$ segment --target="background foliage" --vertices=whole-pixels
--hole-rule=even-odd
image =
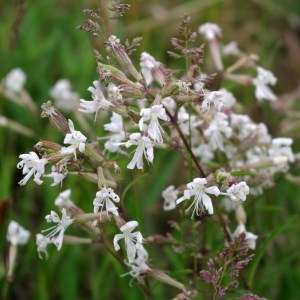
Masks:
[[[192,24],[195,30],[204,22],[216,22],[223,30],[223,43],[236,40],[244,51],[255,53],[260,56],[260,64],[274,72],[278,79],[275,91],[285,101],[283,106],[266,104],[258,105],[253,100],[253,92],[250,87],[243,87],[235,90],[238,101],[244,104],[254,121],[264,121],[275,138],[283,135],[295,138],[293,150],[299,152],[299,117],[297,113],[299,96],[300,62],[300,15],[298,0],[255,0],[247,1],[229,0],[173,1],[140,0],[131,2],[131,8],[119,22],[111,22],[107,17],[106,34],[115,34],[122,39],[143,36],[142,45],[133,56],[137,64],[141,52],[146,51],[167,65],[180,67],[180,61],[171,61],[166,51],[171,49],[170,38],[176,36],[181,16],[186,13],[192,16]],[[131,299],[143,299],[142,291],[136,287],[129,287],[129,277],[118,277],[125,271],[98,246],[64,246],[59,253],[51,247],[49,261],[39,260],[33,237],[28,246],[20,247],[15,279],[8,287],[5,283],[5,257],[7,249],[5,238],[8,221],[11,217],[35,234],[46,227],[42,217],[53,209],[53,201],[62,190],[45,185],[39,186],[32,182],[21,188],[17,183],[21,178],[21,172],[16,169],[19,154],[30,152],[33,146],[40,138],[62,142],[63,137],[53,133],[47,121],[34,116],[26,109],[1,97],[0,102],[0,113],[34,130],[36,136],[29,138],[0,126],[0,202],[2,215],[0,221],[2,259],[0,263],[1,293],[11,299],[124,299],[124,294]],[[75,28],[83,22],[83,8],[107,8],[111,1],[71,0],[57,1],[14,0],[0,2],[0,78],[4,77],[12,68],[20,67],[28,74],[26,88],[39,106],[49,98],[49,90],[59,78],[67,78],[82,98],[89,99],[89,94],[86,90],[97,77],[93,48],[104,49],[102,42]],[[275,187],[262,196],[249,198],[245,206],[248,216],[249,231],[259,234],[257,253],[263,254],[253,280],[253,292],[271,299],[298,299],[300,280],[299,234],[300,190],[298,186],[289,182],[282,176]],[[155,167],[150,169],[150,173],[139,179],[140,173],[123,174],[123,191],[130,182],[137,179],[136,185],[128,190],[127,197],[132,200],[126,214],[137,215],[141,231],[145,237],[154,233],[164,233],[172,230],[167,221],[177,219],[176,212],[162,214],[162,200],[160,195],[163,188],[176,181],[182,165],[179,156],[161,153],[155,161]],[[63,185],[72,189],[72,200],[88,211],[92,211],[92,202],[96,191],[94,185],[80,182],[70,176]],[[178,258],[171,250],[149,246],[150,255],[162,269],[181,270],[185,268],[185,257]],[[153,281],[152,285],[157,299],[170,299],[177,291]],[[222,233],[213,237],[211,243],[222,243]],[[295,176],[300,175],[297,166],[291,171]],[[6,215],[4,209],[6,202],[10,208]],[[96,131],[101,135],[101,120]],[[169,256],[169,266],[163,257]],[[213,225],[207,232],[213,234]],[[208,60],[205,67],[210,67]]]

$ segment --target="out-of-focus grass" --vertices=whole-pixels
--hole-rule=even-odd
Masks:
[[[196,30],[202,22],[217,22],[223,29],[224,43],[237,39],[243,51],[257,53],[263,66],[274,71],[279,80],[276,90],[279,94],[289,92],[299,86],[300,64],[296,52],[300,49],[299,32],[299,4],[297,0],[249,1],[220,0],[184,1],[142,1],[132,1],[131,8],[120,22],[107,24],[107,34],[114,33],[123,39],[139,35],[144,38],[141,48],[133,56],[137,63],[141,52],[145,50],[164,63],[182,67],[181,61],[172,62],[165,52],[170,49],[170,38],[176,36],[181,15],[188,12],[192,17],[192,24]],[[90,38],[88,34],[75,29],[83,20],[82,8],[100,7],[99,1],[26,1],[0,2],[0,79],[13,67],[21,67],[28,75],[26,87],[39,107],[49,96],[49,90],[58,78],[70,79],[74,89],[84,98],[89,96],[86,90],[97,77],[92,48],[103,49],[102,42]],[[10,284],[7,297],[13,299],[144,299],[143,292],[134,284],[133,288],[129,287],[129,276],[118,277],[125,272],[100,246],[64,246],[59,253],[52,247],[48,261],[38,260],[33,236],[28,246],[19,248],[18,263],[14,282]],[[29,152],[39,139],[53,139],[61,142],[63,137],[53,133],[46,120],[33,116],[25,109],[0,97],[0,113],[34,130],[37,135],[31,139],[0,126],[0,198],[8,197],[11,203],[9,217],[15,219],[34,233],[46,227],[43,217],[53,209],[53,201],[62,189],[49,187],[46,183],[39,187],[32,182],[21,188],[17,184],[22,175],[16,168],[19,154]],[[271,241],[258,267],[253,284],[253,291],[271,299],[298,299],[300,279],[299,242],[300,224],[297,218],[292,225]],[[165,219],[160,218],[162,203],[159,192],[173,180],[180,171],[179,158],[162,154],[157,157],[153,170],[127,192],[128,215],[139,216],[141,231],[146,235],[171,230],[167,224],[167,219],[175,219],[175,215],[167,213]],[[272,231],[300,211],[300,189],[279,177],[277,187],[263,196],[250,198],[245,205],[248,215],[249,231],[259,234],[258,248],[270,235]],[[277,123],[285,116],[285,112],[270,117],[269,105],[256,106],[253,100],[253,90],[249,87],[242,87],[237,92],[238,100],[248,106],[254,119],[266,122],[274,136],[280,136]],[[91,210],[96,187],[91,184],[83,184],[75,178],[69,177],[63,187],[72,187],[72,199],[86,210]],[[169,248],[163,254],[160,247],[149,249],[157,266],[169,267],[173,273],[184,266],[184,257],[179,260]],[[152,285],[156,299],[170,299],[177,291],[154,281]],[[141,174],[135,173],[125,178],[122,189]],[[4,255],[7,248],[5,240],[6,226],[5,222],[1,232]],[[0,267],[1,287],[5,289],[3,261]],[[109,6],[109,1],[101,1],[101,7]],[[170,263],[166,266],[164,256],[170,256]],[[113,237],[114,231],[107,226],[108,233]],[[299,149],[299,141],[295,141],[295,149]],[[213,243],[213,237],[207,237]]]

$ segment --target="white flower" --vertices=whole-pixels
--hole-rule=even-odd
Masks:
[[[21,91],[26,81],[26,75],[23,71],[23,70],[19,68],[14,68],[16,69],[13,69],[8,73],[4,79],[4,84],[5,88],[14,93],[17,93]]]
[[[54,204],[60,208],[61,209],[65,208],[69,208],[74,207],[74,204],[70,198],[71,192],[71,191],[72,190],[68,189],[59,194],[57,198],[55,199]]]
[[[221,29],[217,24],[211,23],[205,23],[199,27],[199,33],[203,35],[207,40],[212,40],[216,38],[217,36],[221,36]]]
[[[280,137],[282,138],[276,138],[272,139],[271,146],[269,149],[269,153],[270,157],[274,159],[274,158],[284,156],[288,158],[286,159],[290,162],[294,162],[295,161],[295,157],[293,152],[291,148],[292,143],[293,145],[293,140],[290,138],[284,138]]]
[[[178,204],[192,197],[194,197],[194,201],[193,202],[186,211],[189,211],[192,206],[194,206],[194,209],[192,215],[192,219],[194,215],[195,214],[199,216],[200,212],[205,208],[209,214],[213,214],[213,207],[211,199],[207,194],[212,194],[216,196],[220,195],[220,191],[217,186],[213,186],[206,188],[205,185],[207,184],[207,180],[204,178],[196,178],[193,180],[194,181],[187,184],[187,188],[184,192],[184,196],[178,199],[176,202]]]
[[[66,112],[71,112],[77,105],[77,103],[79,96],[76,92],[72,91],[71,83],[66,79],[62,79],[58,80],[50,91],[50,95],[54,98],[57,108],[61,109]]]
[[[101,208],[101,213],[105,205],[105,208],[106,212],[110,212],[117,216],[118,216],[118,209],[115,205],[114,202],[118,203],[120,200],[119,196],[115,193],[114,193],[113,189],[109,188],[102,188],[101,190],[96,193],[96,197],[93,202],[94,208],[94,213],[96,213],[100,210],[98,209]]]
[[[26,176],[18,183],[21,185],[25,185],[29,179],[33,174],[34,178],[33,180],[40,185],[43,181],[39,178],[44,174],[45,170],[45,166],[48,162],[48,160],[44,158],[40,159],[36,153],[32,151],[28,153],[30,154],[22,154],[18,157],[22,160],[17,164],[17,168],[21,169],[22,167],[23,169],[22,174],[26,174]]]
[[[136,257],[137,252],[138,248],[142,245],[143,239],[142,235],[139,231],[135,232],[131,232],[138,226],[138,221],[130,221],[123,225],[120,229],[120,231],[124,233],[120,234],[116,234],[113,241],[115,250],[117,251],[120,250],[120,245],[119,247],[118,241],[124,237],[126,250],[127,251],[128,263],[132,263]]]
[[[122,134],[125,136],[123,124],[123,121],[122,116],[114,112],[113,112],[111,117],[110,120],[111,122],[107,124],[104,124],[104,128],[105,130],[113,133]]]
[[[77,160],[77,158],[76,154],[77,148],[80,152],[84,152],[85,150],[85,143],[87,139],[81,132],[74,129],[74,125],[72,121],[70,119],[69,121],[69,128],[71,132],[71,133],[66,134],[66,136],[64,140],[64,144],[70,144],[70,146],[66,147],[64,147],[60,150],[61,154],[69,154],[73,153],[75,157],[75,160]]]
[[[205,112],[209,111],[211,105],[212,103],[217,111],[221,111],[224,105],[222,99],[224,96],[223,92],[219,91],[212,91],[214,92],[209,92],[209,94],[207,95],[202,103],[202,110]]]
[[[270,85],[274,85],[276,83],[277,79],[273,74],[273,73],[261,67],[257,67],[257,71],[258,73],[257,77],[253,79],[252,83],[256,86],[255,93],[256,98],[260,101],[264,99],[272,101],[274,101],[278,98],[276,96],[268,86],[270,83]]]
[[[88,101],[83,99],[80,99],[80,106],[78,110],[85,113],[95,113],[95,121],[96,121],[98,113],[98,112],[101,108],[106,109],[108,108],[113,104],[108,101],[105,98],[101,90],[100,83],[99,81],[94,81],[93,83],[95,87],[90,86],[87,90],[91,92],[93,100],[92,101]]]
[[[52,182],[51,186],[56,186],[61,183],[62,183],[62,182],[66,175],[62,173],[57,172],[56,168],[55,166],[51,166],[53,167],[51,168],[52,172],[48,174],[43,175],[43,177],[48,177],[53,179],[53,184]]]
[[[171,210],[176,208],[176,199],[177,201],[179,191],[172,185],[168,187],[162,192],[162,197],[164,198],[164,202],[163,209],[166,211]]]
[[[236,100],[233,94],[226,89],[224,88],[220,89],[219,92],[221,92],[223,94],[221,100],[226,107],[231,108],[236,102]]]
[[[51,210],[51,214],[46,216],[45,218],[48,223],[50,222],[57,223],[57,224],[52,227],[42,231],[42,232],[51,231],[51,232],[45,237],[50,239],[52,243],[54,243],[58,250],[60,250],[62,246],[64,234],[65,230],[73,223],[73,219],[72,219],[66,214],[66,210],[64,207],[61,212],[62,212],[62,215],[61,220],[59,217],[57,213]]]
[[[226,195],[230,197],[232,201],[245,201],[247,196],[248,195],[250,190],[249,187],[246,182],[243,181],[239,183],[231,185],[226,191],[227,194]]]
[[[232,134],[232,129],[229,125],[228,119],[226,115],[222,113],[218,112],[214,114],[214,118],[210,123],[208,128],[204,130],[204,134],[209,140],[209,144],[212,150],[216,150],[218,149],[222,151],[224,151],[224,138],[230,138]]]
[[[115,85],[110,83],[108,86],[107,91],[108,89],[108,96],[111,100],[116,101],[121,101],[123,97],[121,93],[121,89]]]
[[[145,108],[141,109],[141,113],[140,114],[142,117],[139,122],[139,125],[141,132],[143,129],[144,122],[151,120],[148,126],[147,127],[147,131],[149,135],[153,140],[158,142],[159,143],[163,143],[162,133],[164,132],[158,121],[158,119],[165,120],[163,121],[168,121],[168,117],[166,113],[165,108],[161,105],[154,105],[150,108]]]
[[[254,250],[256,247],[256,241],[258,237],[258,236],[250,232],[247,232],[246,229],[245,225],[242,223],[240,223],[233,234],[233,238],[235,239],[236,238],[242,233],[244,232],[245,234],[245,238],[248,248]]]
[[[238,43],[236,41],[232,41],[222,47],[222,49],[223,55],[227,55],[240,56],[241,54],[241,52],[239,48],[238,47]]]
[[[146,82],[147,87],[148,86],[155,80],[162,86],[165,82],[165,77],[163,73],[160,68],[160,63],[155,60],[154,57],[149,54],[145,52],[144,51],[141,55],[141,60],[140,64],[142,73]]]
[[[133,278],[137,278],[146,272],[150,269],[146,262],[147,262],[148,258],[148,254],[143,245],[141,245],[137,248],[136,257],[129,265],[131,267],[131,271],[129,273]]]
[[[36,234],[36,241],[37,251],[40,259],[44,259],[43,258],[42,254],[44,254],[46,260],[48,259],[48,255],[47,248],[48,244],[52,243],[51,242],[51,240],[43,235],[39,233],[40,234]]]
[[[30,236],[30,232],[17,223],[17,222],[13,220],[9,223],[6,237],[9,242],[13,245],[23,245],[27,243]]]
[[[135,169],[135,165],[138,169],[143,169],[143,156],[145,156],[146,160],[151,163],[152,163],[154,158],[152,141],[148,137],[144,136],[143,136],[139,133],[132,133],[129,140],[125,144],[127,148],[133,145],[137,145],[137,147],[134,153],[134,155],[131,161],[127,166],[127,168],[131,169]]]

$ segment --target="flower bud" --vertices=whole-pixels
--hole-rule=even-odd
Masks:
[[[69,125],[67,119],[53,106],[51,101],[47,101],[47,103],[42,104],[41,108],[42,108],[43,112],[42,110],[41,117],[43,118],[48,117],[51,124],[57,129],[63,133],[66,134],[70,132],[69,127]]]
[[[115,56],[117,60],[124,70],[128,71],[137,81],[141,81],[143,79],[140,73],[137,71],[128,55],[125,50],[123,46],[120,44],[120,40],[116,38],[116,36],[111,35],[106,43],[108,47],[108,50],[111,50]]]

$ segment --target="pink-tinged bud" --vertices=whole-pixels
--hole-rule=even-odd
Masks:
[[[111,35],[108,39],[106,43],[108,50],[112,51],[117,60],[124,70],[128,71],[135,79],[135,80],[140,81],[143,79],[141,75],[135,68],[130,58],[126,52],[124,48],[120,43],[120,40],[116,38],[116,36]]]
[[[45,151],[46,150],[54,150],[58,151],[61,150],[62,146],[59,144],[49,141],[41,141],[37,143],[36,143],[33,148],[38,152],[41,153]]]
[[[66,134],[70,132],[69,125],[69,124],[66,118],[53,106],[51,101],[46,101],[48,102],[41,105],[42,110],[41,117],[43,118],[47,117],[52,125],[57,129],[63,133]]]

